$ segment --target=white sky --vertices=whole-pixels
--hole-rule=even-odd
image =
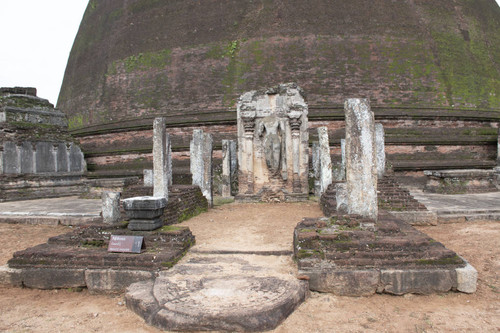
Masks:
[[[45,98],[54,104],[56,104],[68,57],[81,20],[89,0],[0,0],[0,87],[7,87],[20,86],[37,88],[39,97]],[[500,5],[500,0],[495,1]]]

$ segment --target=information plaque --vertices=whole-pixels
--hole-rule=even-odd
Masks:
[[[141,249],[143,248],[143,236],[131,236],[115,235],[111,235],[111,236],[108,248],[108,252],[136,253],[141,253]]]

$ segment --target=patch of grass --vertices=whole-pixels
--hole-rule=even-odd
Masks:
[[[184,229],[183,227],[171,225],[165,225],[157,231],[164,232],[176,231]]]

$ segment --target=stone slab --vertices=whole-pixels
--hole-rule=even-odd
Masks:
[[[254,256],[239,256],[238,258],[226,256],[205,255],[192,257],[168,271],[162,272],[156,280],[136,283],[129,287],[125,296],[127,307],[145,319],[147,323],[163,330],[186,331],[261,331],[273,329],[281,323],[308,295],[308,281],[301,281],[288,274],[274,272],[270,274],[267,267],[256,265]]]
[[[50,268],[30,268],[22,270],[22,274],[23,286],[30,288],[43,289],[70,288],[86,287],[85,276],[85,269],[57,268]]]
[[[386,293],[401,295],[409,293],[424,294],[428,294],[448,292],[457,286],[457,275],[454,269],[431,269],[413,270],[415,269],[405,270],[390,269],[388,270],[382,270],[380,279],[381,285],[380,290]]]
[[[309,286],[310,290],[333,293],[342,296],[368,296],[376,293],[380,280],[380,270],[362,270],[324,269],[326,270],[310,272],[301,270],[300,269],[299,274],[309,276]]]
[[[402,212],[394,211],[389,212],[399,219],[411,225],[417,225],[421,226],[428,225],[438,225],[438,220],[436,212],[424,211],[400,211]]]
[[[85,279],[86,285],[90,293],[97,294],[113,292],[114,293],[119,292],[123,292],[133,283],[147,280],[151,280],[155,277],[155,273],[151,271],[135,270],[98,269],[87,269],[85,272]]]

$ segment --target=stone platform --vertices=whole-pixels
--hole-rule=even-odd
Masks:
[[[334,293],[339,295],[360,296],[382,293],[401,295],[408,293],[427,294],[443,292],[454,290],[469,293],[476,291],[477,271],[454,252],[385,211],[379,214],[374,231],[359,229],[365,219],[354,215],[341,215],[328,218],[305,219],[295,228],[294,249],[300,274],[308,276],[311,290]]]
[[[130,286],[125,296],[127,307],[145,319],[147,323],[163,330],[197,331],[201,330],[232,331],[261,331],[275,328],[305,300],[308,294],[308,281],[297,280],[294,275],[277,272],[280,262],[276,257],[241,255],[234,256],[222,255],[191,255],[171,270],[161,273],[156,280],[139,282]]]
[[[152,232],[134,232],[122,227],[89,226],[76,228],[73,232],[50,238],[47,243],[14,253],[7,266],[2,267],[0,277],[1,281],[8,284],[33,288],[44,289],[86,287],[92,292],[120,292],[134,282],[153,278],[158,271],[169,269],[181,258],[194,242],[194,238],[188,227],[172,226],[167,226]],[[107,251],[108,246],[111,235],[144,236],[145,247],[140,254],[130,253],[112,253]]]

